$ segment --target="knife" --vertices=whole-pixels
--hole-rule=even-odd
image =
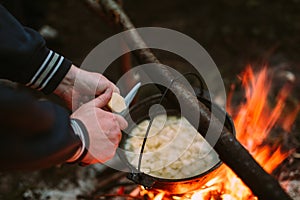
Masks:
[[[141,85],[141,84],[139,81],[129,92],[124,99],[126,107],[124,110],[119,113],[119,114],[123,116],[127,115],[127,114],[129,110],[129,106],[132,101],[136,95]]]

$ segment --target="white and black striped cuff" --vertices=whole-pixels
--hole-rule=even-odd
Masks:
[[[87,144],[86,145],[86,140],[83,132],[80,126],[77,121],[78,120],[72,119],[71,118],[70,123],[72,128],[75,134],[81,139],[82,143],[82,145],[73,156],[72,158],[67,161],[69,162],[73,162],[79,159],[80,157],[83,153],[86,148]]]
[[[25,85],[31,87],[38,90],[41,90],[45,88],[49,82],[51,80],[62,64],[64,60],[64,57],[50,50],[47,56],[38,70],[28,83]]]

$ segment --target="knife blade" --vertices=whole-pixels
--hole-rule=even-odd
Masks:
[[[119,113],[119,114],[123,116],[127,115],[127,114],[129,110],[129,106],[132,101],[136,95],[141,85],[141,84],[139,81],[129,92],[124,99],[126,107],[126,109],[125,109]]]
[[[124,99],[125,100],[125,104],[128,108],[130,104],[134,98],[137,93],[139,88],[140,88],[141,84],[139,81],[129,92]]]

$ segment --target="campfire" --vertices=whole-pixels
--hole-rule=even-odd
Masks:
[[[281,126],[283,134],[287,134],[291,129],[291,127],[297,115],[298,109],[296,109],[292,112],[283,116],[283,111],[285,107],[287,98],[292,88],[291,80],[287,81],[278,93],[275,101],[273,107],[268,99],[272,84],[270,77],[270,73],[266,67],[262,69],[259,73],[255,74],[249,65],[240,77],[245,93],[245,100],[238,106],[231,106],[232,98],[234,94],[234,85],[228,97],[227,111],[233,116],[236,130],[236,137],[266,171],[270,173],[289,156],[292,150],[283,149],[282,140],[268,142],[268,138],[275,126]],[[258,199],[252,193],[250,189],[244,184],[228,166],[224,164],[218,168],[216,173],[213,173],[206,184],[197,190],[181,195],[175,195],[169,194],[165,191],[151,190],[146,190],[142,187],[137,188],[131,192],[131,196],[139,197],[143,196],[147,199],[161,200],[162,199],[185,199],[198,200],[221,199],[225,200]]]

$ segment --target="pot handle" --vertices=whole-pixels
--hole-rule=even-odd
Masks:
[[[119,158],[121,161],[126,167],[128,169],[127,178],[135,183],[143,186],[147,189],[151,189],[155,183],[156,184],[158,181],[158,179],[154,177],[148,175],[143,172],[140,171],[132,165],[131,165],[127,159],[126,155],[122,149],[121,148],[117,148],[116,153]]]
[[[192,76],[196,77],[200,84],[199,87],[195,86],[193,86],[193,89],[197,98],[199,102],[203,103],[207,107],[210,109],[212,108],[210,107],[215,107],[217,110],[217,112],[221,112],[226,115],[225,116],[226,118],[225,123],[224,125],[230,130],[231,130],[233,135],[235,136],[236,134],[236,132],[233,120],[232,118],[226,110],[223,110],[220,106],[210,100],[210,94],[205,86],[205,84],[202,78],[196,74],[194,73],[188,73],[183,76],[190,75],[194,75]],[[216,116],[217,118],[219,117],[217,116]],[[200,132],[199,129],[198,131]]]
[[[127,177],[130,181],[131,180],[137,184],[141,185],[147,189],[151,189],[153,186],[157,181],[158,180],[153,177],[147,175],[142,172],[138,172],[136,173],[128,173]]]
[[[142,172],[140,172],[134,167],[130,164],[126,158],[124,153],[119,149],[117,149],[117,152],[116,152],[123,164],[125,164],[130,171],[127,175],[127,178],[137,184],[142,185],[147,189],[151,189],[153,185],[157,182],[157,179],[153,177],[151,177],[146,174]]]

